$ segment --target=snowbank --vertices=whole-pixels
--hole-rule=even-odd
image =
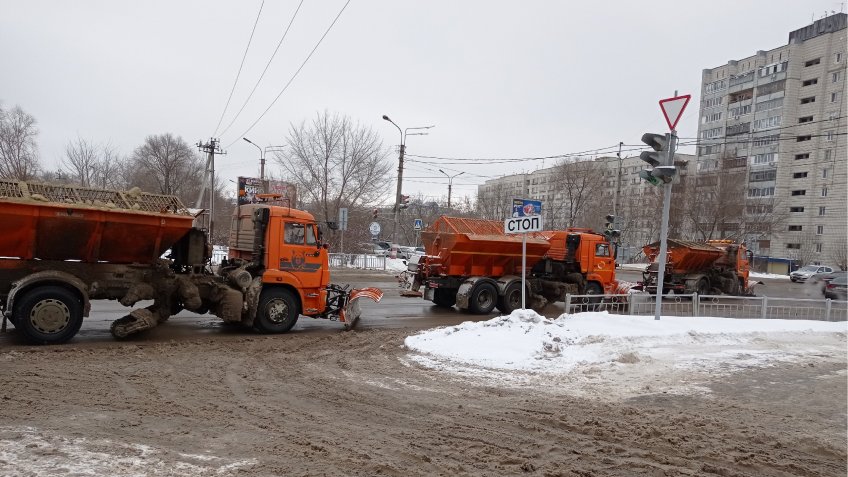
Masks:
[[[526,372],[548,376],[580,376],[590,368],[594,374],[604,370],[618,372],[623,367],[640,363],[638,375],[669,376],[687,372],[723,373],[754,366],[767,366],[774,363],[826,356],[844,360],[848,323],[795,320],[741,319],[706,317],[665,317],[655,321],[652,316],[630,316],[595,312],[566,315],[550,320],[530,310],[516,310],[512,314],[481,322],[466,322],[459,325],[428,330],[406,338],[405,345],[412,353],[410,359],[424,366],[460,374],[487,375],[502,381],[510,381],[509,373]],[[637,381],[640,376],[630,376]]]

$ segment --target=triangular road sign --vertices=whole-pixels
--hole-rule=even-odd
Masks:
[[[658,101],[670,130],[674,130],[691,98],[691,95],[683,95],[665,99]]]

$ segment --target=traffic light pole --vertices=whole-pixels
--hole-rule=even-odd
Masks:
[[[660,237],[660,244],[655,309],[655,320],[660,320],[665,270],[667,261],[667,242],[672,186],[671,180],[664,184],[663,193],[663,204]],[[673,166],[677,140],[676,131],[672,129],[668,147],[667,165]]]

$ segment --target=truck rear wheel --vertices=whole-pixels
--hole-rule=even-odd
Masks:
[[[488,314],[493,310],[497,302],[498,296],[495,286],[487,282],[479,282],[473,289],[469,298],[469,307],[472,313],[479,314]]]
[[[297,322],[299,315],[299,303],[297,299],[291,291],[284,289],[277,288],[263,291],[261,295],[257,312],[254,322],[254,328],[258,331],[264,333],[284,333],[290,330]]]
[[[56,344],[63,343],[71,339],[79,330],[83,321],[82,304],[77,296],[65,288],[58,286],[42,286],[28,292],[18,300],[15,306],[16,321],[15,326],[20,329],[29,341],[36,344]]]
[[[509,285],[506,289],[503,295],[498,298],[497,307],[502,313],[509,314],[513,311],[521,307],[521,286],[520,281]]]
[[[440,288],[435,288],[434,291],[434,295],[433,302],[438,306],[446,308],[452,308],[456,303],[456,289]]]

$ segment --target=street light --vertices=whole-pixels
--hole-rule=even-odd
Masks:
[[[461,175],[464,174],[464,171],[458,173],[451,176],[441,169],[439,169],[439,172],[443,173],[445,175],[449,178],[448,193],[447,208],[450,209],[451,207],[451,199],[452,183],[452,179]]]
[[[392,235],[392,242],[397,244],[397,229],[401,199],[403,169],[403,165],[405,150],[406,135],[427,135],[427,132],[417,132],[409,133],[410,130],[416,130],[429,129],[435,127],[434,125],[422,127],[415,127],[402,129],[386,115],[382,115],[382,119],[387,121],[394,125],[398,130],[401,136],[401,141],[399,151],[399,158],[398,173],[396,193],[396,199],[394,207],[394,221]]]
[[[264,184],[264,180],[265,174],[264,175],[265,166],[265,154],[263,149],[245,137],[243,137],[243,140],[253,145],[259,149],[260,153],[260,179]]]

